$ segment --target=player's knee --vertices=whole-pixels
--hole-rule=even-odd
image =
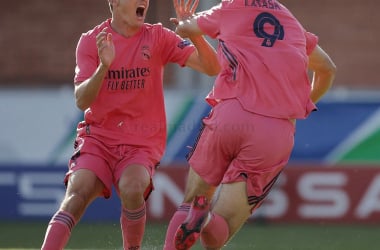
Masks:
[[[90,199],[85,195],[79,192],[73,192],[71,193],[66,195],[66,196],[61,205],[61,209],[70,213],[74,215],[76,217],[75,218],[79,219],[83,213],[90,202]]]
[[[120,197],[123,202],[123,203],[130,202],[141,202],[141,201],[144,197],[144,193],[148,185],[148,184],[141,180],[135,179],[137,180],[131,180],[127,182],[121,182],[119,186],[120,193]]]

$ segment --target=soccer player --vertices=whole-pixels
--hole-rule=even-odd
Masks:
[[[113,184],[122,204],[120,219],[124,249],[141,249],[146,220],[145,202],[153,188],[152,177],[165,149],[166,137],[166,121],[163,94],[163,67],[170,62],[189,67],[210,75],[216,75],[220,69],[215,49],[200,35],[190,36],[193,45],[179,37],[175,32],[165,28],[160,24],[148,24],[144,22],[149,5],[149,0],[108,0],[112,17],[82,35],[79,40],[76,51],[75,92],[76,105],[84,112],[84,120],[77,125],[77,135],[74,145],[74,152],[69,162],[69,168],[64,181],[67,187],[65,196],[58,210],[52,217],[48,226],[42,247],[45,250],[54,250],[63,249],[68,241],[72,230],[84,213],[87,207],[98,197],[110,198]],[[178,5],[176,11],[180,20],[193,14],[199,1],[195,0],[186,5]]]
[[[182,37],[189,37],[204,34],[218,40],[218,57],[222,68],[216,79],[213,88],[205,99],[212,107],[210,114],[203,119],[203,127],[191,151],[187,157],[190,168],[183,202],[172,217],[167,230],[164,249],[189,249],[200,238],[204,249],[220,249],[233,237],[251,215],[260,205],[271,189],[287,163],[293,148],[296,119],[305,119],[316,107],[315,103],[330,89],[335,75],[336,67],[328,55],[318,44],[317,36],[306,31],[300,23],[283,4],[275,0],[223,0],[219,4],[186,20],[176,20],[176,32]],[[309,68],[314,73],[311,80],[308,76]],[[174,6],[178,6],[178,0],[174,0]]]

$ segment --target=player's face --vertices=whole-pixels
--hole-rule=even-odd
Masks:
[[[146,15],[149,5],[149,0],[118,0],[116,5],[114,8],[114,16],[123,20],[121,21],[131,27],[139,27],[144,23]]]

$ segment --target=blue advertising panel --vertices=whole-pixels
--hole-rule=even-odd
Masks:
[[[350,102],[322,102],[318,103],[318,111],[313,112],[307,119],[297,121],[295,137],[295,145],[291,156],[290,163],[309,162],[324,164],[333,164],[341,162],[349,163],[348,160],[355,162],[365,162],[380,165],[380,142],[376,143],[376,140],[380,130],[380,101],[352,101]],[[206,116],[211,108],[202,100],[197,100],[187,111],[187,115],[177,124],[168,141],[168,149],[163,162],[185,162],[185,157],[198,134],[201,124],[201,119]],[[360,152],[354,157],[348,158],[352,152]],[[367,141],[375,141],[375,143],[369,147]],[[371,155],[371,159],[365,158]]]
[[[65,188],[63,181],[67,167],[65,166],[57,167],[35,166],[13,166],[0,166],[0,195],[3,201],[0,207],[1,220],[15,220],[20,219],[24,220],[41,219],[45,219],[49,218],[57,211],[65,193]],[[114,192],[110,199],[98,198],[87,210],[82,220],[118,220],[120,216],[120,203]]]

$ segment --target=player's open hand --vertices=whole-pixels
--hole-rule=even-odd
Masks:
[[[182,21],[188,19],[193,16],[198,6],[199,2],[199,0],[173,0],[173,4],[175,9],[176,15],[178,17],[174,18],[170,18],[170,21],[176,25],[177,26],[181,20]]]
[[[112,38],[112,34],[107,32],[107,28],[104,28],[96,37],[96,44],[98,49],[98,53],[101,63],[106,66],[109,67],[113,61],[115,57],[115,49],[114,44]]]

